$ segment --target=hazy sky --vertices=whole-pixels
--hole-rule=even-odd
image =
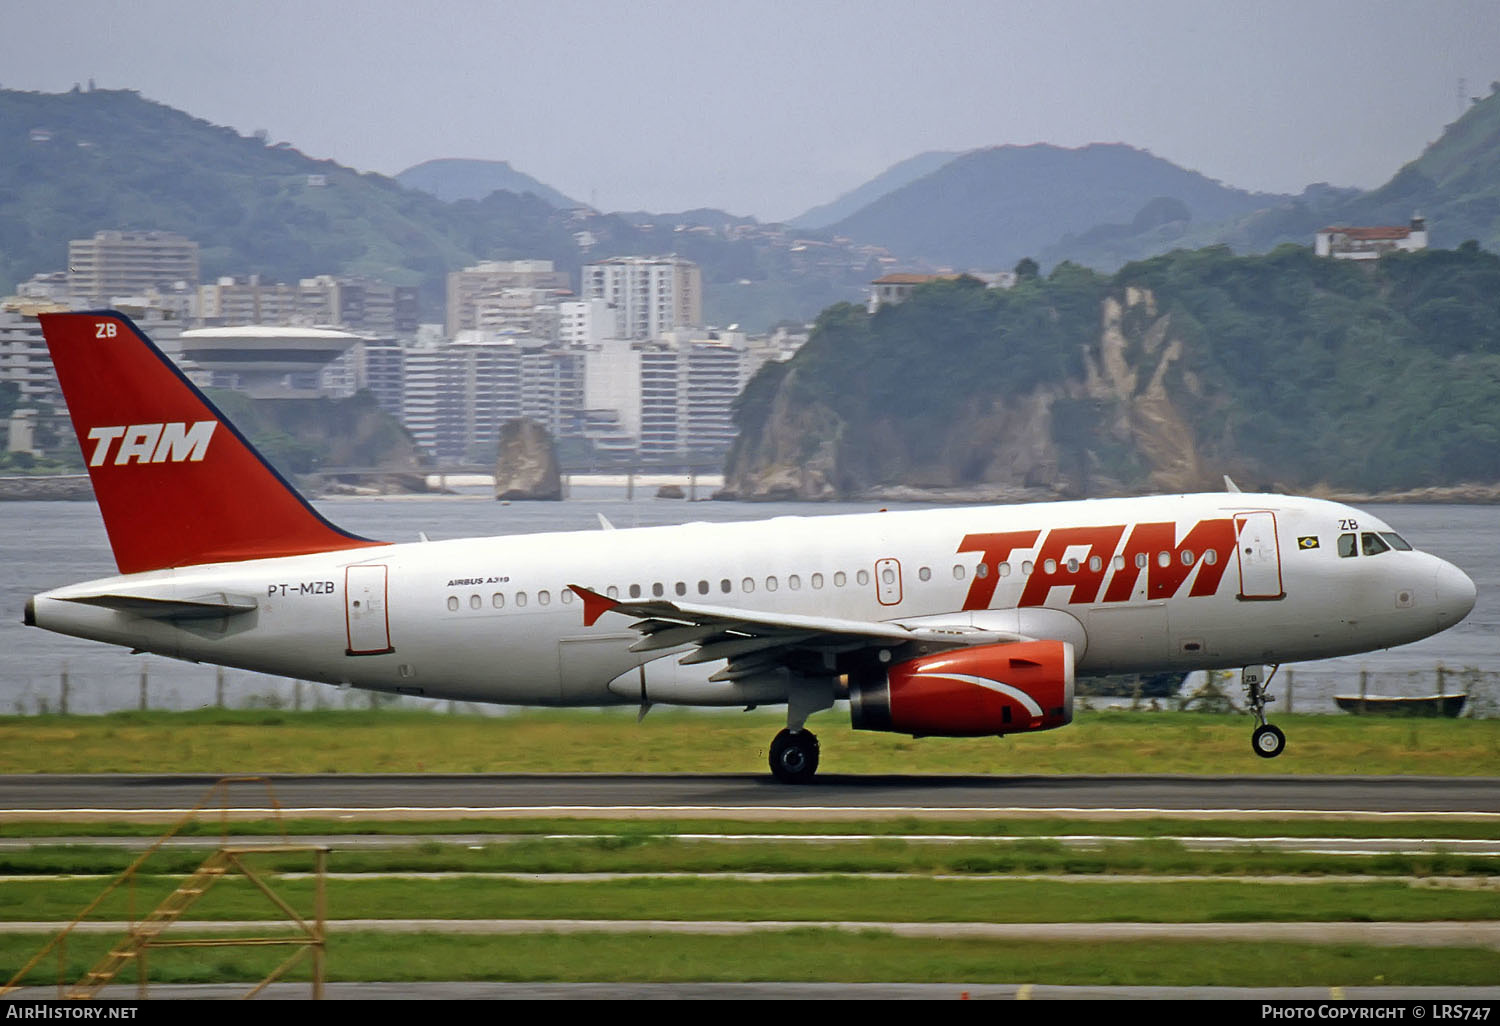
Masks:
[[[939,0],[288,0],[5,0],[0,5],[0,86],[60,93],[92,77],[100,87],[124,88],[246,133],[261,128],[314,157],[390,174],[437,156],[501,159],[578,199],[606,209],[679,210],[706,205],[767,219],[787,219],[866,181],[890,165],[923,151],[1009,144],[1126,142],[1235,186],[1260,191],[1295,192],[1314,181],[1373,188],[1422,151],[1459,112],[1458,80],[1481,96],[1500,75],[1500,0]]]

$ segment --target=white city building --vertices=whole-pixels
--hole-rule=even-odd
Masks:
[[[75,309],[99,308],[116,305],[117,297],[176,292],[196,293],[199,282],[199,252],[197,243],[176,233],[155,231],[100,231],[91,238],[69,241],[67,274],[70,305]]]
[[[615,311],[613,337],[641,340],[655,338],[674,328],[702,326],[702,278],[700,268],[692,262],[675,257],[619,257],[583,265],[580,294],[583,300],[602,299]]]

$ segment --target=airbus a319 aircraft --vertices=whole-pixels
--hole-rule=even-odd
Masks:
[[[787,706],[787,725],[770,744],[770,769],[781,782],[810,781],[820,758],[807,718],[847,698],[854,728],[928,736],[983,736],[1051,729],[1073,719],[1075,675],[1239,667],[1256,723],[1251,748],[1262,758],[1281,753],[1285,735],[1266,721],[1266,666],[1388,648],[1432,635],[1464,619],[1476,600],[1475,584],[1457,567],[1413,548],[1379,518],[1338,503],[1272,494],[1220,493],[894,512],[392,544],[346,534],[319,515],[127,317],[114,311],[41,315],[41,320],[120,573],[34,595],[24,610],[27,625],[161,655],[380,691],[476,702],[547,706],[651,705]]]

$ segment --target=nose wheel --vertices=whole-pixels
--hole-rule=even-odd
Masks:
[[[1273,758],[1281,753],[1285,746],[1286,741],[1284,733],[1274,725],[1262,724],[1252,733],[1252,747],[1256,755],[1265,758]]]
[[[1257,756],[1268,759],[1278,756],[1285,749],[1286,741],[1284,733],[1278,728],[1266,722],[1265,705],[1275,699],[1266,690],[1279,667],[1274,667],[1267,677],[1262,666],[1252,666],[1242,669],[1242,683],[1246,691],[1247,703],[1259,724],[1252,734],[1252,748]]]
[[[816,736],[806,729],[795,731],[788,728],[779,732],[773,740],[770,750],[769,762],[772,773],[779,782],[790,784],[808,783],[813,777],[819,764],[819,746]]]

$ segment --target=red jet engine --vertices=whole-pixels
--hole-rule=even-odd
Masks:
[[[987,736],[1060,727],[1072,721],[1074,692],[1074,650],[1070,643],[1058,641],[1033,641],[978,646],[919,657],[887,668],[884,675],[850,680],[851,719],[853,728],[905,733],[917,736]]]

